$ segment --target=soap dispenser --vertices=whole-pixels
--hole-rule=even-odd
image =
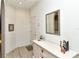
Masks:
[[[44,39],[45,39],[43,35],[40,35],[40,37],[38,41],[40,41]]]

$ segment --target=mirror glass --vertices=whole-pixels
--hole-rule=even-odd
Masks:
[[[60,35],[60,21],[59,17],[60,15],[60,11],[59,10],[46,14],[46,32],[47,34],[51,34]]]

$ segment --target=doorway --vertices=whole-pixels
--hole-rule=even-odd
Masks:
[[[1,14],[0,16],[0,58],[2,57],[2,53],[1,49],[2,51],[1,47],[2,49],[1,45],[2,41],[1,43],[2,39],[1,41]]]
[[[0,9],[0,58],[4,58],[5,56],[5,9],[4,0],[0,0],[1,7],[0,5],[1,8]]]

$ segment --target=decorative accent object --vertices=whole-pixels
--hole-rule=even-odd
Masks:
[[[40,39],[37,41],[43,40],[46,38],[42,35],[40,35]]]
[[[9,24],[9,31],[14,31],[14,24]]]
[[[61,52],[65,54],[65,52],[69,51],[69,41],[62,40],[64,41],[60,41],[60,44]]]

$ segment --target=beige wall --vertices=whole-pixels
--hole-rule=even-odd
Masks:
[[[31,34],[30,30],[31,32],[30,25],[30,16],[28,11],[23,9],[16,8],[16,22],[15,23],[16,27],[15,25],[16,35],[16,45],[17,47],[21,46],[25,46],[30,44],[31,37],[30,32]]]
[[[15,20],[16,22],[15,15],[15,9],[10,6],[6,4],[5,7],[5,53],[7,53],[13,49],[15,48],[16,44],[16,39],[15,32],[15,28],[13,32],[9,32],[8,29],[8,24],[14,24],[15,26]]]

